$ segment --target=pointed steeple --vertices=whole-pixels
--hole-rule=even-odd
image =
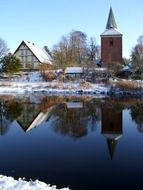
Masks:
[[[111,161],[113,159],[114,153],[116,148],[117,140],[113,139],[107,139],[107,142],[110,155]]]
[[[112,7],[110,7],[109,15],[108,18],[107,22],[106,29],[112,29],[110,28],[117,29],[117,26],[114,16],[112,9]]]

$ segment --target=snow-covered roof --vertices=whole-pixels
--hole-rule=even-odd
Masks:
[[[109,28],[111,29],[107,29],[100,35],[103,36],[112,36],[113,35],[118,36],[122,36],[122,35],[118,30],[114,28]]]
[[[46,116],[47,118],[48,113],[40,112],[34,120],[30,125],[26,131],[27,132],[36,127],[45,120]]]
[[[48,109],[47,108],[47,112],[40,112],[34,120],[30,125],[26,131],[27,132],[31,130],[39,125],[48,118],[49,113],[53,108],[53,106],[51,107]]]
[[[41,63],[49,62],[47,63],[52,64],[51,59],[50,61],[50,56],[43,48],[39,48],[35,43],[32,43],[28,41],[23,41],[27,46],[33,53],[38,59]]]
[[[123,67],[122,70],[123,71],[129,71],[130,69],[131,68],[127,65]]]
[[[109,71],[106,69],[108,68],[95,68],[94,71],[101,72]]]
[[[39,47],[34,43],[32,43],[28,41],[22,41],[18,47],[15,51],[14,54],[18,51],[21,46],[21,45],[25,44],[28,48],[36,57],[39,61],[41,63],[48,63],[52,65],[51,58],[49,54],[43,49],[45,48],[41,48]]]
[[[65,70],[65,74],[82,74],[83,72],[83,68],[81,67],[67,67]]]
[[[125,65],[122,69],[122,71],[132,71],[133,67],[133,65],[131,61],[129,64]]]
[[[104,133],[104,136],[108,139],[113,139],[118,140],[122,135],[122,133],[116,134]]]

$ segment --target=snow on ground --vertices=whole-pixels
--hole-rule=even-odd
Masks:
[[[103,94],[107,94],[109,90],[109,89],[107,86],[99,84],[92,84],[88,82],[81,80],[69,82],[54,81],[48,82],[43,82],[41,77],[40,72],[28,72],[30,73],[25,73],[14,77],[12,81],[1,80],[0,83],[0,94],[4,95],[5,94],[18,94],[37,93],[37,92],[49,94],[62,94],[66,95],[71,94],[94,94],[98,95]]]
[[[0,190],[60,190],[55,187],[57,186],[52,186],[48,184],[48,185],[45,183],[37,180],[35,181],[25,181],[24,179],[20,178],[17,180],[16,181],[13,177],[9,177],[1,175],[0,176]],[[63,189],[59,189],[62,190],[69,190],[69,188],[61,188]]]
[[[110,88],[104,85],[95,84],[91,84],[87,82],[81,83],[83,82],[67,82],[65,83],[57,81],[49,82],[10,82],[2,81],[4,82],[0,82],[0,94],[22,94],[31,93],[35,93],[39,92],[49,94],[53,93],[54,94],[94,94],[98,95],[103,94],[107,94],[108,93]]]
[[[28,72],[30,73],[26,73],[16,76],[12,81],[0,80],[0,94],[5,95],[9,94],[16,95],[29,95],[34,93],[38,93],[46,95],[83,95],[91,95],[103,97],[107,96],[111,93],[111,89],[112,89],[112,93],[116,95],[124,95],[128,93],[128,89],[126,88],[122,89],[117,86],[120,82],[124,83],[127,86],[132,85],[133,86],[137,85],[138,89],[136,93],[135,90],[129,92],[129,94],[137,95],[135,94],[143,95],[143,93],[141,89],[143,88],[143,81],[126,80],[122,79],[110,79],[109,82],[110,85],[104,84],[94,84],[81,79],[81,80],[74,81],[70,81],[62,82],[58,80],[54,80],[50,82],[46,82],[42,81],[42,78],[40,72]]]
[[[76,94],[95,94],[99,96],[100,95],[107,94],[109,90],[109,87],[106,86],[101,84],[92,84],[83,80],[74,81],[70,82],[62,82],[57,80],[49,82],[46,82],[42,81],[42,78],[40,72],[28,72],[30,73],[25,73],[14,77],[12,81],[0,80],[0,94],[4,95],[7,94],[14,94],[12,95],[25,94],[38,93],[38,92],[46,94],[61,94],[66,95],[71,94],[75,95]]]
[[[13,81],[16,82],[29,82],[27,81],[31,82],[42,81],[42,78],[40,72],[36,71],[34,72],[27,72],[20,74],[13,78]]]

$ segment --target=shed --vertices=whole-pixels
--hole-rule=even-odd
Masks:
[[[69,76],[70,77],[80,78],[83,74],[83,67],[68,67],[64,70],[66,71],[64,72],[67,77]]]

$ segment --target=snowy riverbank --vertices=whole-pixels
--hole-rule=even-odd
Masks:
[[[7,94],[20,94],[33,93],[37,93],[54,94],[66,94],[64,95],[71,94],[86,94],[107,95],[110,89],[110,88],[103,84],[94,84],[86,82],[66,82],[66,83],[54,81],[52,82],[10,82],[2,81],[4,82],[0,82],[0,94],[4,95]]]
[[[138,81],[134,80],[119,79],[109,79],[107,83],[94,83],[88,82],[82,79],[80,79],[72,81],[67,81],[63,82],[59,80],[55,80],[48,82],[44,82],[41,76],[40,72],[36,71],[37,72],[29,72],[25,74],[24,73],[12,79],[12,81],[1,80],[0,83],[0,95],[31,95],[36,94],[51,95],[93,95],[99,97],[105,97],[110,95],[121,96],[128,95],[139,96],[143,96],[143,81],[139,80]]]
[[[108,84],[101,83],[95,84],[81,80],[82,81],[66,82],[55,81],[47,82],[39,82],[41,81],[31,82],[26,81],[20,82],[16,82],[0,81],[0,95],[16,95],[14,96],[21,95],[41,94],[44,95],[87,95],[100,97],[115,96],[139,96],[143,97],[143,81],[120,80],[110,80]]]

